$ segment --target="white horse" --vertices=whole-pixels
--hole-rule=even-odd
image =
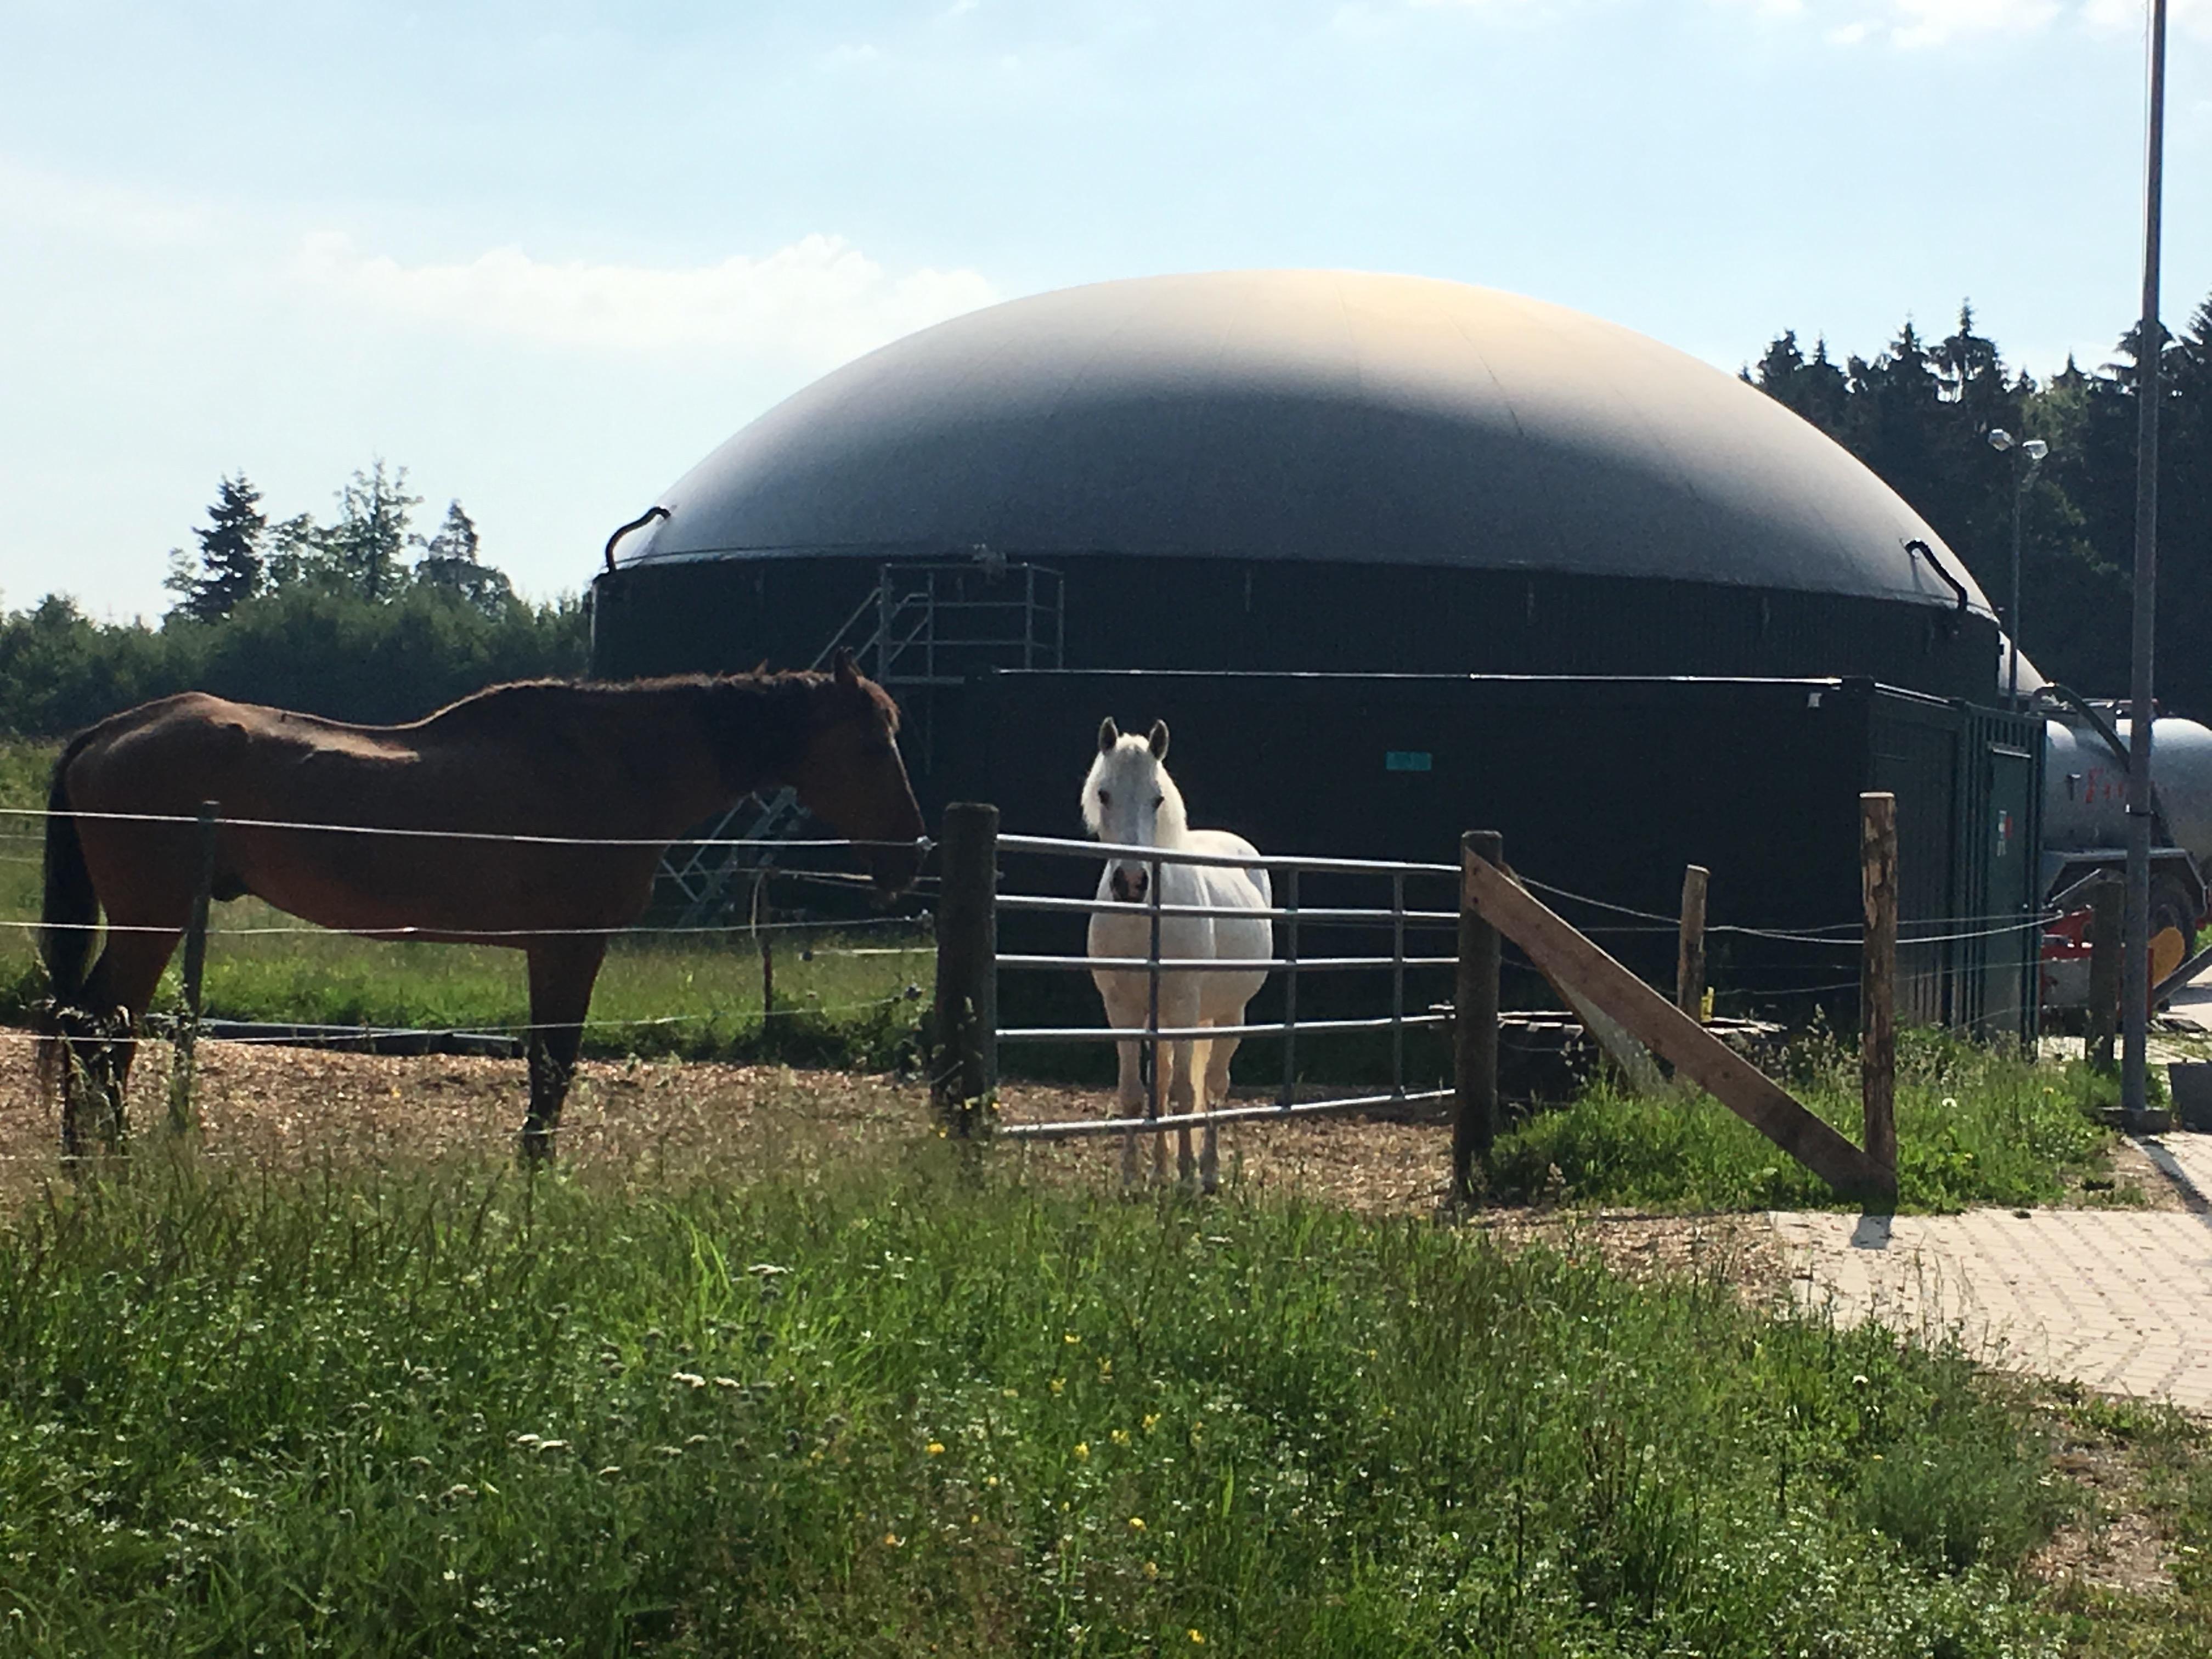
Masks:
[[[1098,751],[1083,786],[1081,808],[1086,828],[1104,842],[1255,859],[1261,855],[1249,842],[1224,830],[1190,830],[1182,795],[1163,764],[1170,738],[1165,722],[1155,722],[1148,738],[1121,735],[1110,717],[1099,728]],[[1249,970],[1166,971],[1159,976],[1158,1023],[1161,1029],[1242,1024],[1246,1004],[1267,978],[1266,967]],[[1169,1113],[1185,1115],[1226,1099],[1231,1058],[1240,1042],[1234,1035],[1206,1039],[1175,1038],[1152,1047],[1153,1077]],[[1151,950],[1150,864],[1121,857],[1108,862],[1096,895],[1120,907],[1090,917],[1087,951],[1092,958],[1146,958]],[[1167,916],[1161,920],[1159,955],[1163,960],[1267,960],[1273,951],[1273,928],[1267,916]],[[1164,862],[1159,866],[1160,904],[1263,911],[1273,906],[1269,872],[1258,864],[1237,868]],[[1110,1027],[1127,1030],[1147,1026],[1151,979],[1146,969],[1092,969]],[[1120,1040],[1118,1107],[1124,1118],[1140,1115],[1146,1096],[1139,1070],[1140,1040]],[[1218,1184],[1216,1129],[1206,1124],[1200,1177],[1209,1192]],[[1179,1171],[1187,1183],[1192,1170],[1191,1137],[1186,1127],[1179,1132]],[[1124,1140],[1123,1178],[1135,1177],[1134,1136]],[[1154,1136],[1155,1174],[1164,1175],[1164,1146]],[[1199,1087],[1199,1052],[1204,1051],[1203,1093]]]

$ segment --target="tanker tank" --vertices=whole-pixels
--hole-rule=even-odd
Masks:
[[[2132,727],[2118,705],[2081,702],[2052,688],[2042,693],[2046,702],[2042,837],[2043,891],[2067,912],[2048,932],[2044,956],[2044,1004],[2052,1010],[2087,1005],[2087,917],[2080,884],[2100,873],[2117,875],[2124,869],[2127,838],[2126,751]],[[2208,920],[2208,872],[2212,872],[2212,728],[2191,720],[2165,716],[2154,723],[2151,771],[2156,814],[2149,898],[2153,980],[2160,981],[2197,950]]]

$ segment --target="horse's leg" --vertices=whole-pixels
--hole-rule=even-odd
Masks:
[[[1204,1097],[1208,1115],[1227,1101],[1231,1061],[1242,1040],[1235,1036],[1217,1036],[1209,1041],[1205,1078]],[[1217,1128],[1210,1120],[1206,1127],[1201,1163],[1201,1184],[1208,1194],[1217,1189],[1218,1164]],[[1242,1010],[1214,1023],[1221,1024],[1242,1024]]]
[[[528,949],[531,1030],[527,1047],[531,1100],[520,1146],[524,1160],[534,1164],[550,1158],[554,1149],[554,1135],[580,1049],[582,1025],[606,947],[604,935],[545,939]]]
[[[1141,1045],[1137,1039],[1122,1039],[1116,1042],[1118,1064],[1116,1115],[1131,1121],[1142,1116],[1144,1103]],[[1136,1134],[1133,1132],[1122,1136],[1121,1176],[1125,1185],[1134,1184],[1137,1174]]]
[[[125,1128],[125,1092],[136,1046],[136,1031],[180,936],[177,932],[130,932],[132,923],[121,920],[112,927],[78,1000],[83,1020],[83,1030],[65,1039],[62,1092],[62,1137],[64,1158],[77,1159],[86,1152],[81,1113],[88,1092],[100,1138],[108,1152],[120,1150]]]
[[[1142,1075],[1142,1045],[1139,1039],[1116,1039],[1117,1075],[1115,1115],[1126,1121],[1142,1116],[1145,1091]],[[1118,975],[1101,975],[1093,979],[1101,994],[1109,1028],[1130,1030],[1143,1024],[1142,1000],[1133,1000],[1126,992]],[[1131,1133],[1122,1135],[1121,1175],[1124,1186],[1134,1184],[1136,1177],[1136,1134]]]
[[[1166,1045],[1172,1051],[1171,1071],[1168,1096],[1171,1113],[1187,1117],[1197,1111],[1194,1064],[1194,1040],[1177,1037]],[[1191,1132],[1188,1123],[1178,1127],[1178,1180],[1185,1188],[1192,1185],[1194,1170]]]

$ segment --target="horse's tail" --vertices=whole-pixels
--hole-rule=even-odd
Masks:
[[[52,1004],[57,1009],[74,1006],[82,993],[93,960],[100,910],[97,895],[85,858],[67,787],[67,770],[90,735],[87,733],[70,744],[55,764],[50,786],[44,860],[44,899],[38,947],[48,973]]]

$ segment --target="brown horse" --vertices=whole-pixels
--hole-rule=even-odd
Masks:
[[[490,688],[410,725],[363,727],[190,692],[114,715],[76,737],[57,763],[51,786],[40,946],[52,983],[50,1054],[68,1059],[62,1080],[64,1154],[82,1155],[77,1097],[92,1092],[110,1146],[118,1142],[133,1030],[188,923],[200,866],[193,818],[204,799],[217,803],[214,896],[254,895],[307,921],[366,935],[506,945],[526,952],[530,995],[530,1103],[521,1144],[530,1158],[548,1156],[608,938],[641,914],[665,845],[750,793],[782,784],[839,834],[860,843],[876,884],[896,892],[915,878],[923,825],[896,744],[896,706],[842,653],[833,672],[686,677],[628,684],[522,683]],[[327,825],[419,832],[398,835],[277,825]],[[94,964],[94,927],[104,909],[108,930]]]

